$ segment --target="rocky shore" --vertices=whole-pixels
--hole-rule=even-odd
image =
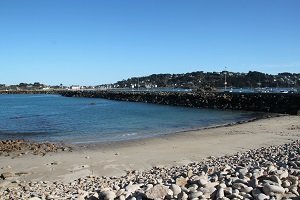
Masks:
[[[103,177],[89,176],[84,178],[80,178],[68,184],[64,184],[60,182],[41,181],[39,182],[28,182],[16,180],[12,177],[2,177],[0,184],[0,199],[28,199],[32,200],[47,199],[87,199],[92,200],[103,199],[107,200],[118,199],[122,200],[127,199],[133,200],[142,199],[255,199],[259,200],[272,199],[299,199],[300,154],[300,141],[298,140],[287,144],[274,146],[265,147],[231,155],[219,157],[210,157],[203,161],[191,163],[183,166],[165,167],[155,167],[147,171],[128,171],[126,176],[118,177]]]
[[[55,143],[39,143],[22,140],[3,140],[1,141],[0,142],[0,156],[20,157],[21,156],[30,153],[34,155],[39,155],[43,156],[47,153],[52,152],[71,151],[72,149],[71,147],[67,147],[64,145]]]

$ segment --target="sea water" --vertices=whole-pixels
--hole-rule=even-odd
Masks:
[[[231,123],[243,120],[247,120],[255,117],[256,113],[251,112],[231,111],[226,111],[207,109],[191,108],[130,102],[115,101],[97,98],[75,98],[65,97],[58,95],[23,95],[11,94],[9,95],[0,95],[0,140],[11,139],[23,139],[41,142],[49,141],[54,142],[79,143],[106,142],[127,140],[151,137],[183,131],[225,124]]]

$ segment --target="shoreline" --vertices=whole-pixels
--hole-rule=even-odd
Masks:
[[[67,147],[72,147],[75,149],[85,148],[87,149],[92,148],[96,148],[100,146],[121,145],[124,143],[132,143],[145,141],[157,138],[166,138],[191,132],[208,130],[212,129],[228,127],[244,124],[261,120],[265,119],[281,117],[286,116],[291,116],[287,114],[271,113],[261,113],[263,112],[257,114],[255,117],[247,119],[248,120],[241,120],[234,122],[216,125],[210,125],[212,126],[194,128],[171,132],[173,133],[165,133],[152,136],[140,137],[142,138],[127,139],[115,141],[100,141],[88,142],[72,143],[68,143],[62,142],[57,144],[61,144],[69,146]],[[251,112],[253,111],[249,111],[247,112]],[[234,109],[233,112],[235,111]]]
[[[11,171],[20,172],[28,171],[27,175],[20,177],[15,177],[25,180],[57,180],[67,182],[89,175],[106,176],[119,176],[124,175],[127,170],[148,170],[155,166],[166,166],[183,165],[191,162],[203,160],[210,156],[220,156],[232,154],[266,146],[276,145],[286,143],[299,138],[300,134],[300,116],[281,116],[257,120],[251,122],[229,126],[177,133],[160,137],[150,138],[134,141],[121,142],[110,144],[99,144],[72,148],[72,152],[49,152],[43,156],[39,156],[28,154],[13,158],[0,156],[0,173]],[[23,163],[21,167],[19,163]]]
[[[18,157],[8,157],[0,156],[0,195],[7,199],[11,198],[36,200],[45,199],[67,199],[71,198],[84,199],[124,199],[133,197],[153,199],[176,198],[180,196],[185,199],[193,199],[194,196],[214,199],[225,197],[258,199],[259,194],[263,200],[275,196],[280,199],[284,197],[295,197],[299,196],[298,176],[300,176],[299,148],[300,144],[300,116],[285,115],[257,120],[251,122],[221,127],[177,133],[163,137],[105,145],[90,146],[86,148],[80,148],[69,151],[49,152],[42,156],[29,154]],[[164,191],[162,196],[158,196],[157,190]]]
[[[215,122],[209,126],[209,124],[205,125],[196,125],[176,130],[160,131],[160,133],[156,133],[152,135],[149,132],[145,135],[135,136],[132,138],[121,138],[110,140],[93,140],[93,138],[88,138],[91,140],[87,141],[69,140],[68,139],[64,140],[60,140],[56,139],[52,140],[43,140],[27,139],[21,136],[20,137],[6,138],[1,138],[0,141],[11,140],[22,140],[28,143],[33,143],[40,144],[49,143],[57,145],[61,145],[69,147],[70,146],[88,146],[101,145],[119,143],[126,142],[135,141],[159,137],[167,137],[174,134],[179,134],[192,131],[199,131],[209,129],[224,127],[233,126],[238,124],[242,124],[262,119],[285,116],[289,114],[272,113],[258,112],[249,111],[231,110],[219,110],[221,111],[233,113],[237,112],[238,113],[244,113],[250,116],[244,117],[234,119],[230,122],[219,123]],[[210,108],[191,108],[196,109],[215,110]],[[22,135],[22,132],[18,133],[18,134]],[[30,132],[25,133],[30,135]],[[1,129],[0,132],[1,134]]]
[[[251,122],[224,127],[213,128],[202,130],[191,131],[162,138],[152,138],[147,140],[100,146],[96,148],[83,148],[69,152],[49,152],[43,156],[29,154],[19,157],[6,157],[0,156],[0,196],[6,199],[27,199],[31,200],[52,199],[128,199],[132,198],[163,199],[177,198],[186,199],[198,198],[203,199],[222,199],[222,197],[244,199],[268,199],[273,197],[277,199],[298,197],[300,192],[298,181],[300,174],[299,150],[300,142],[300,116],[292,116],[288,115],[257,120]]]

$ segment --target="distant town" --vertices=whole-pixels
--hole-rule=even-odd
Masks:
[[[96,90],[119,89],[142,89],[165,88],[177,88],[197,90],[203,90],[207,91],[211,90],[215,90],[219,88],[264,88],[268,87],[273,88],[300,88],[300,73],[280,73],[276,75],[267,74],[255,71],[250,71],[247,73],[238,73],[226,71],[218,72],[208,72],[198,71],[194,72],[181,74],[153,74],[149,76],[137,77],[133,77],[126,80],[122,80],[111,84],[104,84],[93,86],[86,86],[78,85],[64,86],[63,84],[55,85],[47,85],[39,82],[31,83],[21,83],[17,85],[12,85],[0,84],[0,90],[7,90],[5,91],[16,90]]]

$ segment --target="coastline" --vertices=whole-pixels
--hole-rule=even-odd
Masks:
[[[240,124],[178,133],[167,135],[160,137],[150,138],[133,141],[129,141],[90,146],[86,147],[74,148],[72,152],[50,152],[42,156],[29,154],[14,158],[0,156],[0,173],[11,172],[23,172],[25,175],[13,178],[28,181],[39,181],[43,180],[52,181],[59,181],[67,183],[76,179],[90,175],[103,176],[120,176],[125,175],[127,170],[148,170],[156,166],[179,166],[203,160],[210,156],[215,156],[215,157],[233,154],[237,152],[243,152],[251,149],[287,143],[299,139],[300,133],[300,116],[282,116],[278,117],[262,119]]]
[[[79,150],[83,148],[86,149],[91,149],[96,148],[100,146],[112,146],[110,145],[116,146],[128,143],[132,144],[144,141],[146,142],[149,140],[157,138],[163,138],[165,139],[169,137],[173,137],[177,135],[181,135],[186,133],[193,132],[198,131],[196,132],[207,130],[218,128],[229,127],[241,124],[243,124],[265,119],[281,117],[286,116],[291,116],[287,114],[271,113],[258,113],[257,111],[256,116],[255,116],[246,120],[241,120],[234,122],[215,125],[193,128],[188,128],[184,130],[175,131],[170,133],[157,134],[157,135],[143,137],[130,139],[126,139],[115,141],[93,141],[89,142],[71,143],[67,143],[63,142],[59,144],[61,144],[66,145],[75,149]],[[235,110],[231,111],[235,113]],[[247,111],[250,112],[252,111]]]

